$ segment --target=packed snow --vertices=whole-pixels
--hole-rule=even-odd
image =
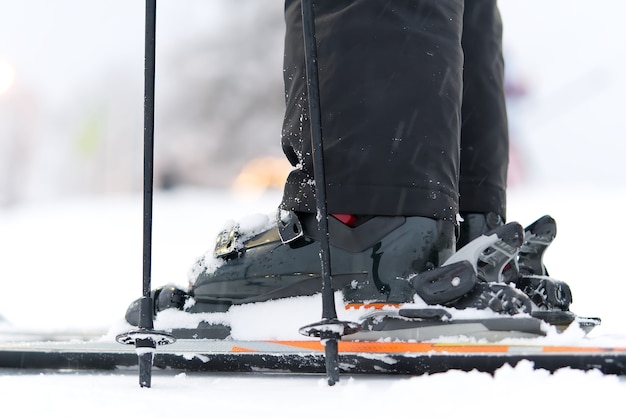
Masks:
[[[528,406],[547,414],[571,411],[592,412],[601,404],[604,411],[617,410],[626,382],[619,377],[565,369],[552,375],[534,369],[526,362],[501,368],[494,377],[480,372],[456,372],[420,377],[343,377],[337,386],[329,388],[323,376],[263,376],[178,373],[155,370],[151,389],[139,389],[136,370],[119,373],[14,371],[0,370],[0,385],[6,410],[28,414],[45,413],[49,416],[79,416],[87,412],[96,417],[147,412],[157,416],[198,412],[286,416],[296,413],[301,416],[319,416],[327,408],[338,413],[407,413],[414,410],[433,417],[458,413],[460,405],[472,405],[463,415],[480,417],[490,410],[509,411],[513,416],[526,414]],[[0,251],[3,255],[0,272],[6,290],[1,309],[5,319],[1,329],[38,329],[72,332],[83,330],[116,333],[128,304],[141,294],[141,196],[126,198],[77,200],[0,210]],[[622,325],[623,272],[606,260],[620,260],[620,239],[626,232],[622,223],[599,223],[582,230],[579,221],[600,208],[624,206],[624,190],[529,190],[511,191],[510,216],[526,225],[548,209],[560,224],[557,238],[545,257],[552,275],[568,282],[574,291],[573,311],[582,315],[601,316],[604,324],[590,334],[590,344],[626,346],[626,333]],[[213,243],[225,220],[244,218],[252,205],[264,214],[274,210],[280,195],[271,193],[251,202],[223,191],[189,190],[155,195],[153,279],[155,286],[170,283],[186,286],[188,269]],[[301,305],[286,301],[265,314],[275,317],[282,315],[286,333],[293,336],[296,328],[316,320],[309,312],[322,313],[318,298]],[[258,324],[264,321],[252,307],[242,308],[235,319],[247,337],[263,330]],[[580,332],[573,331],[547,337],[545,342],[580,342]],[[308,317],[297,314],[309,311]]]

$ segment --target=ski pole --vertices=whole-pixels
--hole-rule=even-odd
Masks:
[[[134,344],[137,350],[139,366],[139,382],[141,387],[151,387],[152,363],[156,346],[172,343],[176,340],[169,334],[154,330],[153,319],[153,306],[154,302],[151,296],[151,270],[153,199],[154,124],[154,112],[156,23],[156,0],[146,0],[145,37],[144,90],[144,160],[143,183],[143,265],[142,296],[140,301],[139,320],[139,330],[132,331],[117,336],[117,341],[124,344]]]
[[[328,225],[325,172],[322,137],[321,111],[315,29],[313,0],[301,0],[304,45],[311,135],[313,168],[314,173],[317,216],[320,239],[320,253],[322,284],[322,321],[301,328],[300,332],[306,335],[319,337],[325,345],[325,359],[328,384],[332,386],[339,381],[338,341],[345,335],[358,331],[360,325],[338,321],[332,286],[330,249]]]
[[[144,141],[143,206],[143,287],[140,309],[139,329],[153,330],[153,317],[152,308],[153,302],[150,296],[151,284],[152,221],[153,217],[153,162],[154,140],[154,105],[155,71],[156,17],[156,0],[146,0],[145,36],[144,90]],[[136,340],[136,347],[149,348],[143,353],[139,353],[140,387],[151,387],[151,377],[152,351],[155,347],[154,341],[148,338],[144,340]]]

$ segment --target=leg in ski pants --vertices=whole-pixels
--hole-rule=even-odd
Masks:
[[[455,223],[459,212],[494,212],[505,218],[505,193],[508,158],[508,134],[503,87],[502,32],[496,0],[389,0],[316,0],[315,7],[328,211],[332,213],[420,216],[448,220]],[[282,138],[285,154],[294,167],[286,183],[282,208],[303,212],[315,212],[315,206],[301,18],[300,0],[285,0],[286,33],[284,67],[286,107]]]

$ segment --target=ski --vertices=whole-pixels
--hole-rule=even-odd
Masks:
[[[457,370],[466,371],[475,370],[492,373],[506,364],[513,366],[524,360],[531,361],[535,369],[543,369],[553,372],[562,368],[593,370],[612,375],[626,375],[626,347],[612,347],[565,345],[543,345],[531,342],[509,344],[491,343],[348,341],[340,340],[338,344],[338,362],[341,373],[347,375],[370,374],[422,375]],[[189,339],[158,348],[152,363],[155,368],[186,372],[273,373],[324,374],[326,370],[324,348],[320,340],[277,341],[193,340]],[[134,347],[121,345],[109,340],[84,341],[12,342],[0,343],[0,367],[14,369],[68,370],[117,370],[137,367],[137,355]]]

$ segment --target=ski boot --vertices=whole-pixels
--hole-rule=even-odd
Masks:
[[[523,242],[524,229],[517,223],[509,223],[477,237],[465,245],[439,267],[413,276],[409,280],[419,297],[429,305],[439,305],[427,308],[413,308],[405,306],[398,309],[387,309],[373,312],[365,316],[362,325],[363,331],[350,339],[366,336],[370,339],[387,338],[422,340],[461,335],[494,341],[509,337],[518,338],[544,336],[542,321],[528,316],[518,316],[519,313],[531,313],[532,303],[526,294],[505,281],[503,271],[514,261]],[[503,315],[490,315],[468,318],[453,318],[451,310],[445,308],[490,310]]]
[[[154,315],[165,309],[179,309],[191,313],[226,312],[231,306],[320,293],[321,287],[318,227],[314,214],[279,211],[275,221],[256,231],[250,231],[240,223],[219,233],[214,253],[205,255],[192,268],[189,290],[185,292],[175,286],[154,290]],[[352,217],[347,224],[329,215],[329,231],[333,286],[335,290],[342,290],[345,301],[356,304],[369,302],[402,303],[414,301],[415,290],[407,279],[410,275],[437,267],[454,252],[454,224],[422,217]],[[136,300],[127,310],[126,320],[135,326],[138,316],[138,304]],[[228,330],[216,330],[220,333]]]
[[[457,241],[457,252],[466,245],[482,235],[487,235],[498,227],[504,225],[503,217],[493,212],[486,213],[461,213],[462,221],[459,228],[459,237]],[[518,276],[517,271],[517,267],[515,257],[502,269],[503,280],[501,281],[508,283],[512,281]]]
[[[459,237],[457,241],[457,250],[459,250],[475,239],[492,231],[498,227],[504,224],[502,217],[492,211],[487,213],[460,213],[462,220],[459,227]]]
[[[553,218],[545,216],[524,229],[517,223],[502,225],[499,216],[475,214],[463,218],[471,220],[470,224],[461,229],[461,245],[459,251],[437,268],[416,275],[409,280],[417,293],[428,304],[442,306],[423,309],[409,309],[403,308],[371,313],[363,324],[373,336],[394,336],[398,338],[420,339],[444,334],[443,328],[449,328],[451,336],[455,331],[460,334],[495,340],[508,336],[522,337],[546,335],[541,324],[547,323],[562,331],[575,320],[586,333],[601,322],[598,318],[580,318],[568,310],[572,299],[569,286],[548,276],[543,260],[543,254],[556,235],[556,224]],[[488,309],[504,315],[502,317],[465,320],[453,319],[446,307]],[[489,225],[496,225],[495,229],[488,231]],[[521,313],[530,314],[526,316],[515,315]]]

